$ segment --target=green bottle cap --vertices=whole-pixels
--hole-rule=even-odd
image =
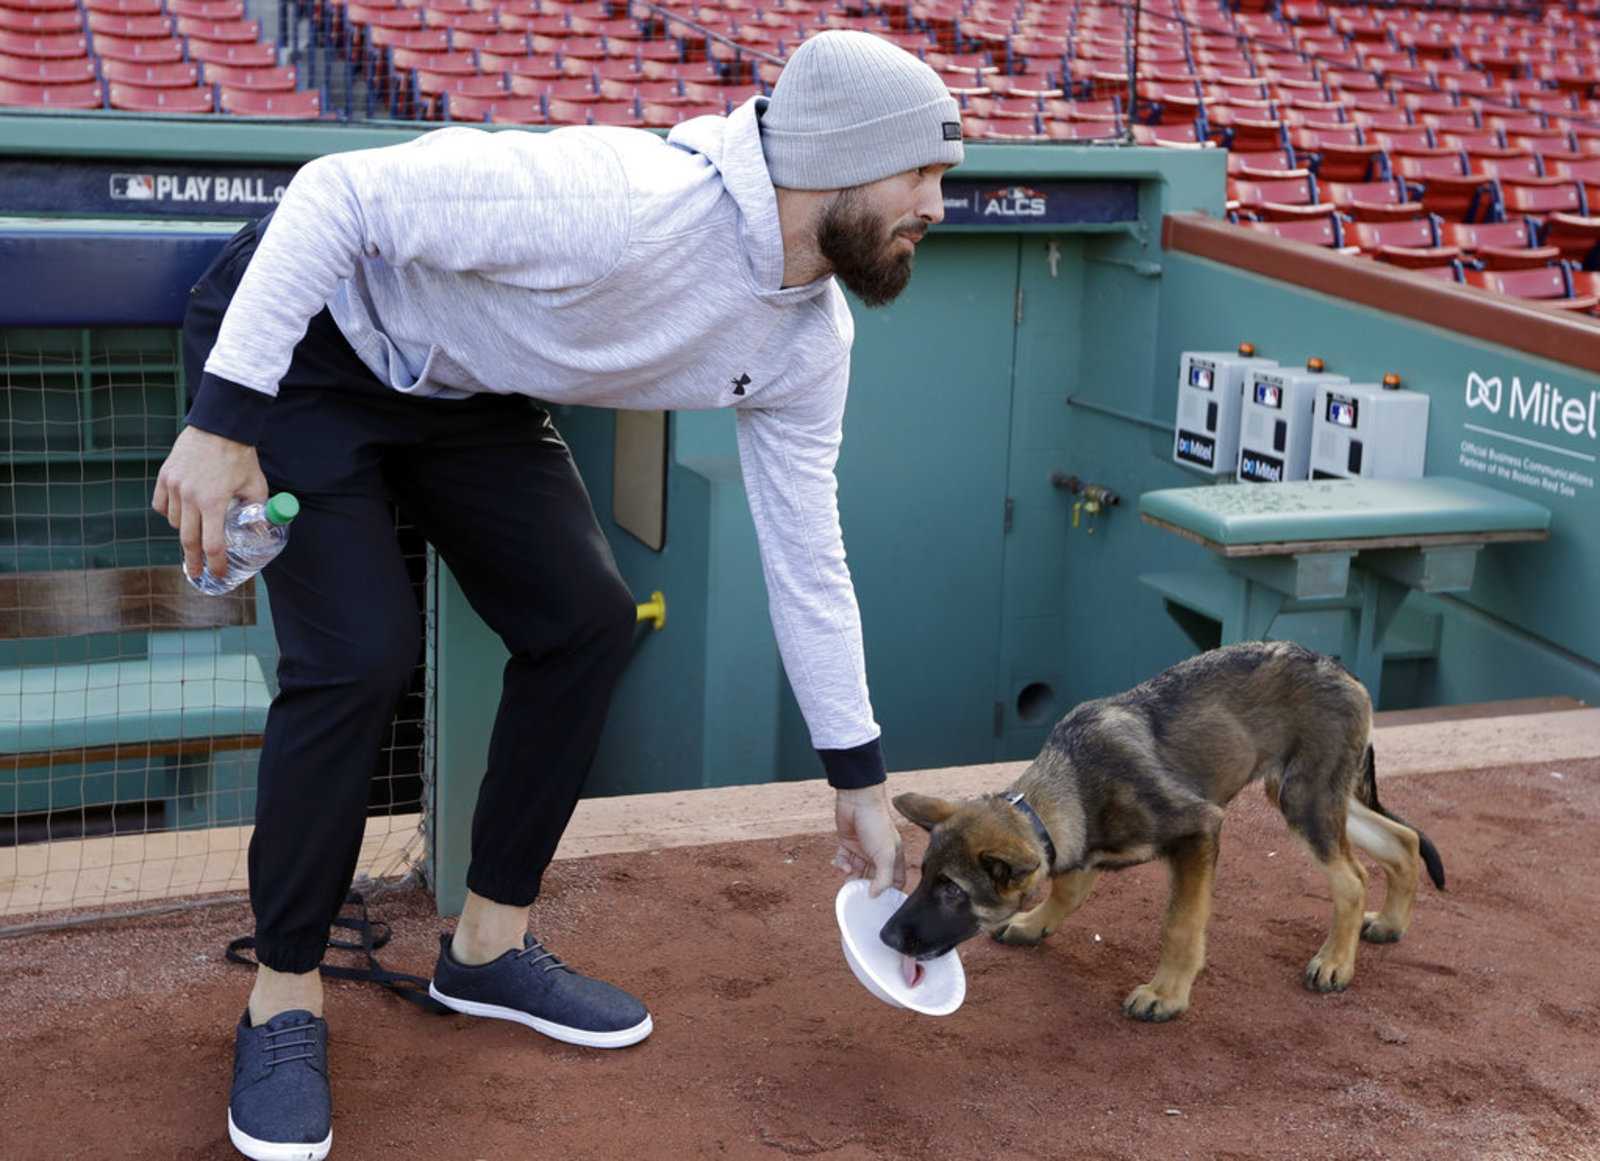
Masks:
[[[271,497],[265,506],[265,514],[268,520],[277,525],[286,525],[299,514],[300,508],[298,499],[292,493],[282,492]]]

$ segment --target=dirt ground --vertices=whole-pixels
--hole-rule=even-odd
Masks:
[[[1225,828],[1208,963],[1188,1014],[1170,1025],[1143,1026],[1120,1015],[1122,996],[1153,972],[1166,878],[1158,866],[1104,876],[1094,898],[1040,949],[1010,949],[979,939],[961,948],[970,983],[964,1008],[942,1020],[891,1009],[870,998],[844,967],[832,912],[831,844],[821,836],[578,860],[553,866],[534,927],[561,955],[646,997],[657,1029],[642,1046],[613,1053],[571,1049],[509,1024],[427,1015],[370,985],[330,983],[336,1161],[400,1158],[529,1159],[827,1158],[831,1161],[1005,1158],[1600,1158],[1600,1002],[1595,900],[1600,893],[1600,761],[1397,778],[1383,787],[1385,804],[1428,830],[1447,862],[1449,891],[1423,890],[1411,935],[1397,946],[1364,946],[1353,988],[1333,997],[1305,992],[1299,974],[1324,936],[1330,912],[1324,880],[1253,788],[1239,799]],[[248,929],[245,909],[231,907],[0,941],[0,1155],[11,1161],[233,1158],[225,1127],[232,1035],[250,977],[220,957],[225,938]],[[428,975],[439,926],[423,893],[389,894],[374,910],[398,929],[388,964]]]

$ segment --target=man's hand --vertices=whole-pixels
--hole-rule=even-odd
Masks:
[[[891,884],[903,890],[906,880],[906,868],[900,835],[891,817],[886,785],[880,785],[856,790],[838,789],[836,800],[836,823],[841,847],[832,862],[852,876],[870,879],[870,895],[875,897]]]
[[[228,572],[224,527],[227,508],[236,497],[249,502],[267,499],[268,488],[254,448],[191,426],[181,431],[159,473],[152,504],[180,534],[186,574],[192,578],[199,575],[203,560],[219,578]]]

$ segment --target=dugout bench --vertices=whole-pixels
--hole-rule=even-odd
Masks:
[[[0,576],[0,639],[12,641],[92,637],[117,643],[112,659],[0,669],[0,813],[24,815],[99,805],[165,803],[169,826],[203,825],[209,821],[208,798],[223,787],[212,785],[210,757],[223,752],[259,749],[270,696],[259,659],[251,654],[226,651],[217,629],[255,624],[254,584],[217,598],[192,591],[176,566],[23,573]],[[62,778],[56,772],[66,767],[81,768],[79,776]]]
[[[1213,567],[1141,575],[1140,582],[1160,593],[1170,614],[1200,648],[1207,644],[1196,618],[1220,628],[1220,644],[1266,638],[1281,615],[1307,612],[1335,622],[1339,658],[1366,686],[1375,705],[1380,701],[1384,660],[1431,655],[1436,647],[1437,623],[1400,626],[1398,615],[1409,593],[1464,593],[1470,590],[1479,554],[1493,544],[1548,539],[1551,514],[1544,506],[1466,480],[1436,477],[1413,480],[1332,480],[1202,486],[1155,490],[1139,497],[1143,522],[1208,548],[1217,558]]]

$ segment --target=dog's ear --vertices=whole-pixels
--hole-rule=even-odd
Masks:
[[[1005,850],[986,852],[980,855],[979,862],[998,890],[1005,890],[1022,881],[1039,868],[1039,861],[1032,856],[1016,851]]]
[[[903,816],[923,829],[929,831],[955,813],[957,808],[955,804],[939,798],[913,793],[903,793],[894,797],[893,804]]]

